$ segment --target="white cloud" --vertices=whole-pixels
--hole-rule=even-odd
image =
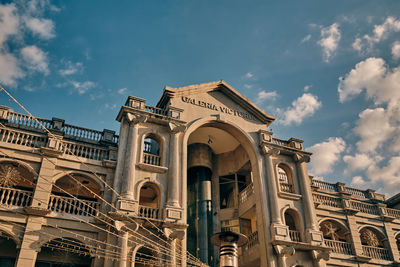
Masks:
[[[47,54],[40,49],[36,46],[32,45],[33,46],[27,46],[22,49],[21,50],[21,54],[23,59],[26,63],[28,68],[32,69],[32,70],[44,73],[46,75],[48,75],[50,71],[49,72],[48,65]]]
[[[247,89],[251,89],[253,86],[254,85],[247,84],[242,85]]]
[[[310,91],[308,90],[313,86],[311,85],[308,85],[304,86],[303,90],[306,92]]]
[[[388,162],[386,166],[381,167],[374,165],[369,168],[367,172],[368,177],[370,180],[370,182],[375,184],[381,181],[384,185],[385,192],[391,194],[398,193],[400,190],[400,156],[396,156],[391,158]]]
[[[268,100],[275,100],[278,95],[276,91],[268,92],[264,90],[259,92],[258,93],[256,101],[257,104],[261,104],[263,101]]]
[[[384,60],[380,58],[369,58],[358,63],[355,68],[350,71],[344,78],[340,77],[340,81],[338,86],[339,98],[340,102],[344,102],[352,97],[361,93],[365,89],[368,98],[373,99],[375,104],[387,103],[391,109],[398,106],[400,102],[400,92],[399,88],[400,80],[400,68],[395,68],[391,70],[386,66]]]
[[[394,60],[400,59],[400,42],[398,41],[397,41],[393,43],[391,53],[392,51],[392,56]]]
[[[0,3],[0,45],[2,49],[3,47],[5,42],[8,38],[8,37],[12,35],[16,35],[18,33],[19,21],[19,17],[17,14],[17,10],[15,5],[13,4],[1,5]]]
[[[358,153],[354,156],[347,155],[343,157],[343,161],[348,165],[348,169],[351,171],[365,170],[366,169],[372,164],[374,163],[373,159],[372,159],[366,154],[358,154]]]
[[[243,76],[248,79],[255,77],[254,76],[254,74],[250,72],[247,73]]]
[[[286,109],[283,115],[283,119],[280,121],[284,125],[289,125],[293,123],[298,125],[302,122],[304,118],[312,116],[323,104],[318,100],[317,96],[313,95],[309,93],[304,93],[303,95],[292,102],[292,106]]]
[[[354,42],[353,41],[352,46],[354,50],[361,51],[362,49],[362,42],[361,38],[356,38]]]
[[[318,42],[318,44],[322,47],[323,51],[323,57],[325,62],[329,62],[330,60],[337,48],[340,40],[341,38],[341,33],[339,29],[339,24],[334,22],[331,26],[327,27],[321,29],[321,38]]]
[[[24,73],[20,68],[17,60],[12,54],[8,53],[0,52],[0,82],[5,83],[3,84],[8,85],[15,86],[16,84],[17,79],[20,78],[24,77]]]
[[[59,70],[59,73],[63,76],[67,76],[82,72],[83,68],[83,64],[80,62],[74,63],[70,61],[67,61],[66,64],[66,68],[64,69]]]
[[[304,37],[301,41],[301,43],[304,43],[310,40],[312,36],[310,35],[312,34],[308,34],[308,35]]]
[[[367,109],[363,111],[359,115],[359,120],[357,121],[357,125],[354,131],[360,136],[361,140],[357,143],[357,147],[359,151],[364,152],[373,152],[377,148],[382,146],[383,142],[387,140],[391,137],[394,132],[395,128],[389,123],[389,117],[387,113],[384,108],[377,108],[373,109]]]
[[[118,90],[118,94],[124,95],[125,93],[126,95],[127,89],[128,88],[122,88]]]
[[[346,146],[345,142],[342,138],[334,137],[330,137],[327,141],[316,144],[306,150],[313,153],[311,162],[310,163],[310,172],[314,175],[319,175],[326,174],[331,172],[334,165],[340,158],[340,154],[345,150]]]
[[[55,37],[54,26],[54,24],[52,20],[40,18],[34,18],[30,17],[25,19],[25,23],[28,29],[30,29],[33,33],[38,35],[39,36],[44,39],[50,39],[54,37]]]
[[[374,25],[373,33],[370,35],[366,34],[361,38],[356,38],[353,44],[353,48],[358,51],[360,51],[364,48],[366,47],[369,49],[373,48],[374,45],[382,41],[383,40],[387,39],[390,33],[395,32],[399,32],[400,30],[400,21],[395,18],[391,16],[390,16],[386,18],[386,19],[382,24]]]
[[[84,94],[96,85],[94,82],[90,81],[81,82],[75,81],[71,81],[71,83],[74,88],[80,95]]]
[[[360,176],[357,176],[353,177],[353,178],[351,182],[351,186],[352,185],[356,187],[363,187],[368,186],[369,183],[366,181]]]

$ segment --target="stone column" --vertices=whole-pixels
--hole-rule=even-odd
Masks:
[[[126,118],[129,122],[129,130],[127,144],[127,148],[125,158],[125,169],[123,175],[122,187],[121,192],[122,197],[128,200],[134,200],[134,190],[135,176],[137,157],[139,145],[138,140],[138,124],[142,122],[146,122],[147,117],[143,116],[138,116],[128,113]]]
[[[353,215],[348,214],[347,217],[347,221],[349,226],[351,241],[353,242],[351,242],[353,246],[354,252],[357,258],[361,260],[365,258],[364,254],[363,256],[363,250],[360,235],[358,230],[358,226],[356,221],[356,217]]]
[[[307,169],[306,163],[310,161],[310,157],[309,155],[297,153],[294,157],[296,164],[297,171],[299,179],[300,188],[301,188],[302,199],[306,229],[306,241],[315,245],[319,245],[323,244],[323,236],[319,229],[315,210],[311,188],[311,180],[308,174]]]
[[[39,234],[45,219],[42,217],[32,216],[28,216],[27,222],[22,243],[18,257],[15,264],[15,267],[34,267],[36,262],[37,254],[41,249],[38,247],[33,247],[33,245],[41,239]]]
[[[172,135],[170,147],[169,171],[168,180],[168,196],[167,205],[172,207],[176,207],[181,208],[179,201],[180,197],[179,193],[180,191],[180,177],[179,173],[180,167],[180,143],[179,145],[180,137],[180,133],[184,131],[187,128],[184,126],[176,126],[170,123],[170,128],[173,134]]]
[[[384,220],[384,226],[390,248],[393,259],[394,262],[399,263],[400,263],[399,259],[400,259],[399,251],[397,246],[397,242],[395,236],[395,231],[393,230],[392,223],[390,222],[385,222]]]
[[[280,154],[279,149],[269,146],[265,143],[261,145],[262,151],[264,153],[266,173],[267,175],[267,186],[270,205],[271,219],[272,223],[270,228],[271,234],[273,240],[289,240],[289,236],[288,227],[285,225],[283,225],[281,217],[279,210],[279,203],[277,185],[277,180],[275,174],[275,170],[272,161],[272,156]]]
[[[120,256],[119,265],[117,266],[122,267],[128,267],[128,243],[129,233],[127,232],[121,231],[119,235]]]

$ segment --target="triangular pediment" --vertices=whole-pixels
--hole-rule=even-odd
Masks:
[[[164,108],[174,99],[179,98],[188,103],[199,106],[204,105],[208,105],[205,107],[218,111],[237,114],[243,116],[251,116],[259,121],[268,125],[274,121],[275,117],[272,115],[267,113],[250,100],[224,81],[217,81],[174,88],[172,87],[166,86],[160,99],[156,106],[160,108]],[[205,94],[213,97],[212,101],[204,100]],[[229,108],[233,105],[241,108]]]

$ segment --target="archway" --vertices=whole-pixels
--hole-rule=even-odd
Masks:
[[[187,232],[187,250],[209,265],[214,265],[215,254],[214,248],[209,242],[211,235],[216,232],[235,229],[240,232],[242,228],[248,230],[249,227],[241,227],[241,221],[237,213],[235,213],[241,203],[241,194],[253,183],[254,169],[258,173],[257,155],[254,148],[254,140],[238,127],[226,122],[203,119],[192,124],[185,135],[184,142],[187,146],[187,213],[187,222],[189,226]],[[244,224],[250,224],[251,220],[242,220]]]
[[[146,182],[141,186],[139,196],[139,216],[154,219],[159,219],[159,208],[161,199],[159,187],[155,184],[150,182]]]
[[[145,247],[142,247],[138,249],[135,255],[135,267],[153,267],[160,266],[160,262],[157,257],[157,255],[154,251],[149,248]]]
[[[5,267],[13,267],[18,254],[17,250],[17,246],[11,236],[4,232],[0,231],[0,266]]]

